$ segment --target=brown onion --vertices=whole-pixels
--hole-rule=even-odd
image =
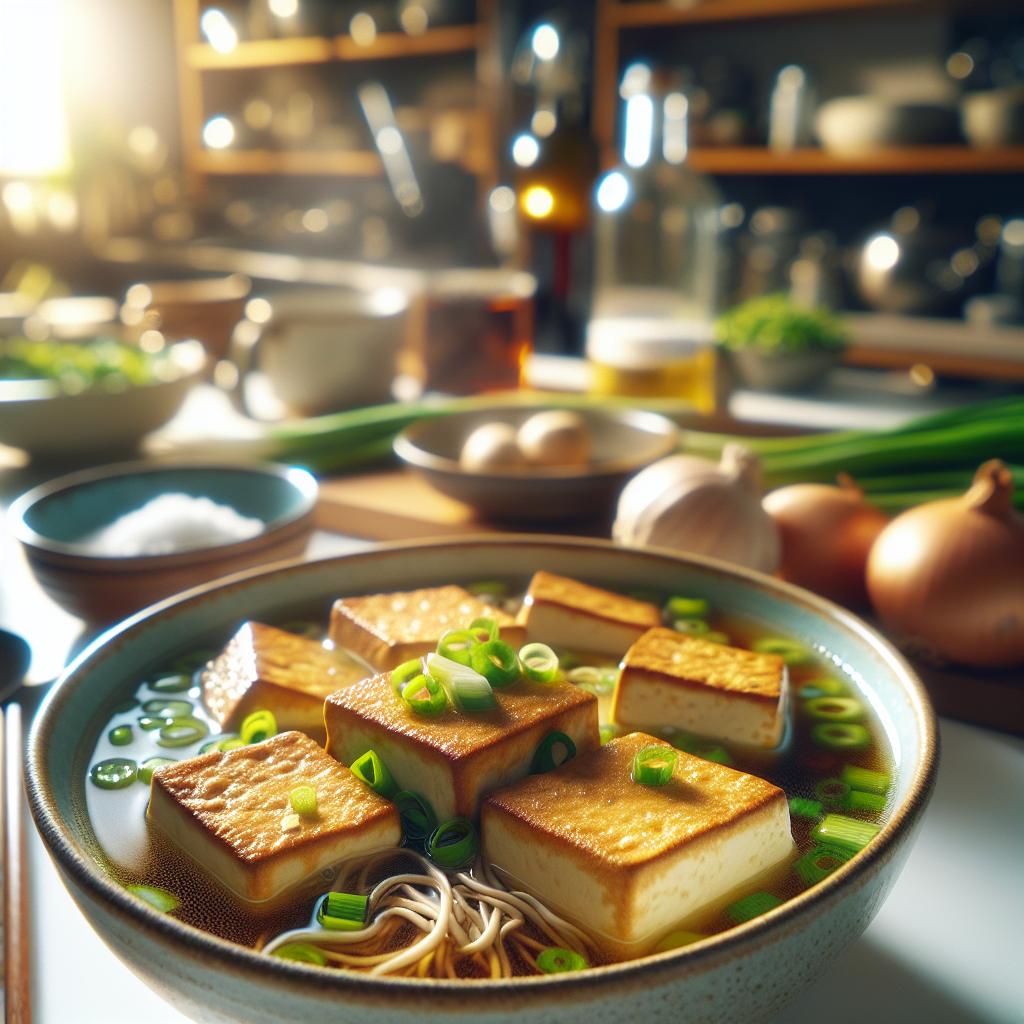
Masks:
[[[762,504],[779,528],[782,551],[779,573],[783,578],[843,604],[856,606],[866,604],[865,566],[872,545],[889,520],[883,513],[865,500],[862,492],[848,476],[840,475],[839,486],[813,483],[791,485],[777,489],[766,496]]]
[[[926,503],[900,515],[879,535],[868,560],[867,583],[872,603],[886,625],[909,639],[924,641],[930,649],[952,661],[974,666],[997,667],[1024,663],[1024,520],[1012,506],[1012,475],[998,459],[981,465],[969,490],[963,496]]]

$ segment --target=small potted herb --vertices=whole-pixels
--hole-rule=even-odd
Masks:
[[[785,295],[775,294],[747,300],[722,315],[715,324],[718,342],[728,351],[731,363],[742,382],[752,388],[767,390],[796,390],[807,387],[822,377],[837,361],[845,343],[845,331],[839,319],[828,310],[821,308],[806,308],[796,304]]]

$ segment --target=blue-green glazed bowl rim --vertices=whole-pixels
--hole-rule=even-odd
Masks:
[[[213,462],[166,462],[156,463],[139,460],[76,471],[45,482],[20,495],[8,509],[8,523],[13,535],[28,548],[70,560],[83,570],[102,571],[121,568],[149,571],[181,564],[222,558],[263,545],[283,530],[311,516],[317,500],[318,484],[312,474],[303,468],[268,462],[217,463]],[[247,539],[166,554],[119,557],[90,554],[80,543],[58,541],[38,532],[28,523],[32,510],[42,503],[63,493],[112,480],[193,472],[207,474],[232,474],[283,483],[293,495],[293,505],[287,512],[267,519],[261,518],[263,525],[259,533]]]
[[[655,549],[626,550],[607,541],[537,535],[483,536],[379,545],[370,550],[317,562],[284,562],[269,569],[242,573],[190,590],[141,611],[100,636],[68,667],[42,705],[29,735],[26,775],[31,814],[52,856],[71,882],[118,917],[183,955],[264,984],[269,974],[283,990],[346,999],[352,1006],[396,1010],[428,1016],[447,1013],[460,1016],[504,1008],[551,1011],[560,1004],[616,997],[631,989],[665,985],[718,968],[780,938],[803,930],[811,920],[829,912],[854,891],[866,887],[909,837],[926,806],[934,784],[938,754],[936,719],[922,682],[899,652],[865,623],[846,610],[795,586],[711,559]],[[868,847],[821,882],[758,918],[683,948],[578,972],[497,980],[449,980],[375,976],[323,968],[267,956],[202,931],[154,909],[112,881],[68,834],[48,774],[52,733],[68,699],[94,663],[116,654],[121,645],[165,615],[237,591],[268,575],[284,577],[336,568],[341,591],[346,567],[421,551],[450,551],[455,567],[471,548],[509,548],[509,565],[515,573],[514,551],[520,548],[597,554],[619,552],[631,562],[693,569],[712,579],[740,585],[821,618],[867,647],[884,663],[906,697],[921,750],[917,763],[909,767],[905,797]]]

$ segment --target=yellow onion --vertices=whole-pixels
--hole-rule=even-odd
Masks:
[[[889,519],[865,499],[862,490],[847,476],[841,473],[838,486],[818,483],[794,484],[777,489],[766,496],[762,505],[778,526],[781,542],[781,561],[778,574],[783,578],[846,605],[857,606],[867,604],[865,567],[872,546]]]
[[[1024,518],[1014,511],[1012,501],[1012,475],[1002,462],[993,459],[980,467],[969,490],[963,496],[926,503],[899,515],[879,536],[869,556],[866,581],[872,603],[885,624],[907,639],[924,642],[931,650],[952,661],[972,666],[999,667],[1024,663]]]

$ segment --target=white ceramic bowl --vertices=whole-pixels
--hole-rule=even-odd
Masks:
[[[824,148],[837,154],[854,156],[884,147],[918,145],[949,142],[955,139],[957,131],[957,115],[954,108],[938,103],[901,103],[876,95],[838,97],[821,105],[815,117],[816,132]]]
[[[158,992],[195,1021],[243,1023],[433,1024],[455,1020],[477,1024],[619,1024],[631,1020],[651,1024],[748,1024],[771,1017],[865,929],[896,879],[931,790],[936,764],[935,720],[922,686],[901,656],[865,624],[835,605],[772,579],[708,561],[616,548],[607,542],[516,537],[383,547],[369,552],[242,576],[194,591],[145,611],[102,637],[77,659],[47,699],[32,728],[26,773],[32,814],[70,892],[89,921],[117,955]],[[584,972],[500,981],[443,981],[368,976],[273,959],[195,929],[157,911],[113,882],[102,866],[84,809],[85,766],[111,706],[131,693],[133,682],[162,661],[200,646],[220,645],[244,618],[325,616],[332,598],[339,594],[394,590],[458,581],[503,578],[520,581],[540,567],[603,585],[705,594],[713,604],[829,650],[838,663],[851,666],[859,695],[873,706],[894,752],[893,808],[886,824],[867,848],[816,886],[757,919],[682,949]]]

